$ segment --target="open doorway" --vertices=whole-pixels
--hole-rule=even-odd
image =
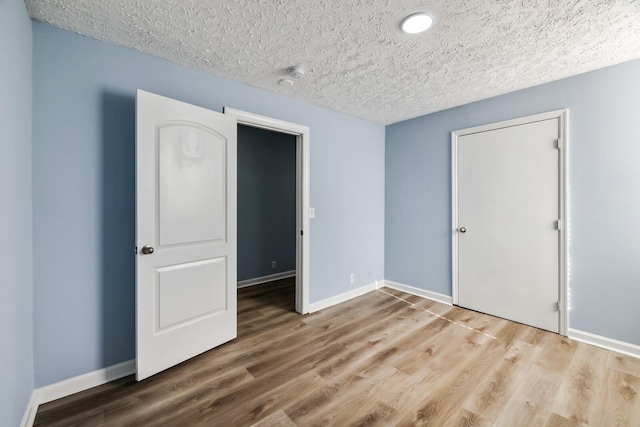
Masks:
[[[295,151],[288,151],[295,154],[295,226],[294,230],[295,244],[295,270],[288,270],[285,259],[280,272],[278,259],[272,259],[256,253],[251,254],[251,249],[243,244],[244,249],[239,248],[239,252],[246,249],[248,253],[241,256],[255,257],[261,264],[259,269],[247,273],[248,276],[258,274],[262,274],[260,268],[267,267],[267,271],[276,269],[275,276],[257,276],[254,284],[262,278],[267,281],[280,279],[284,280],[288,276],[293,277],[295,281],[294,289],[295,297],[295,311],[301,314],[306,314],[309,310],[309,232],[309,146],[310,132],[308,127],[267,117],[232,109],[225,107],[224,113],[237,119],[239,140],[247,135],[259,135],[276,144],[281,143],[288,145],[289,140],[295,147]],[[249,219],[259,224],[262,218],[259,212],[248,212]],[[268,204],[270,195],[274,194],[279,189],[267,189],[260,197],[266,199]],[[238,276],[240,286],[250,284],[249,279]],[[288,147],[281,147],[282,155],[287,156]],[[239,258],[239,273],[242,268]],[[271,268],[276,260],[275,269]],[[287,227],[286,223],[279,226]],[[285,247],[282,253],[286,253]]]
[[[239,124],[237,129],[237,278],[239,291],[238,300],[239,305],[243,298],[260,299],[268,298],[268,303],[277,305],[286,310],[295,311],[296,239],[296,136],[270,130]]]

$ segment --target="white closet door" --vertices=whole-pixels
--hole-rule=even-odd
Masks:
[[[559,154],[555,143],[559,136],[559,118],[541,121],[459,136],[457,149],[458,175],[458,230],[457,234],[458,254],[458,305],[555,332],[559,332],[559,314],[556,307],[559,296],[560,265],[559,260],[560,238],[556,222],[559,218]]]

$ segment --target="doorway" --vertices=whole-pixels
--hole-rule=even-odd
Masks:
[[[308,282],[309,278],[309,211],[309,149],[310,131],[308,127],[246,112],[225,107],[224,114],[236,118],[238,126],[245,126],[265,131],[281,134],[285,137],[292,137],[295,145],[295,288],[295,311],[303,315],[309,312]]]
[[[566,335],[567,331],[566,264],[566,110],[553,112],[452,132],[452,192],[453,302],[457,305]]]
[[[283,301],[277,303],[287,305],[293,312],[295,305],[296,234],[296,136],[239,124],[237,124],[237,281],[239,290],[246,287],[261,288],[273,285],[276,281],[285,287],[281,288]],[[252,291],[256,296],[261,296],[260,288],[239,292],[239,305],[241,300],[240,296]],[[272,292],[276,298],[279,292]]]

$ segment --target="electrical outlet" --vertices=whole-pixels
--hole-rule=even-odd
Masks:
[[[355,282],[355,273],[351,273],[349,278],[349,282],[350,284],[354,284]]]
[[[271,267],[272,269],[276,269],[277,267],[277,263],[276,261],[272,261]]]

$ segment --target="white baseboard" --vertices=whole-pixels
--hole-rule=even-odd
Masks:
[[[245,280],[237,282],[237,287],[242,288],[261,284],[273,281],[292,277],[296,277],[296,270],[291,270],[293,271],[288,271],[274,274],[255,278]]]
[[[309,313],[316,312],[360,296],[377,289],[377,283],[372,283],[338,295],[313,303],[309,305]]]
[[[640,346],[617,340],[570,328],[569,329],[569,338],[585,343],[623,354],[640,359]]]
[[[410,286],[387,280],[383,281],[385,287],[387,287],[411,294],[428,299],[432,300],[449,305],[452,305],[452,297],[447,295],[442,294],[426,290]]]
[[[135,373],[135,359],[134,359],[78,376],[56,383],[47,386],[41,387],[36,390],[37,400],[37,404],[42,404],[86,390],[118,379]]]
[[[37,395],[35,389],[31,394],[29,401],[28,401],[22,421],[20,425],[22,427],[32,427],[35,420],[38,408]]]

